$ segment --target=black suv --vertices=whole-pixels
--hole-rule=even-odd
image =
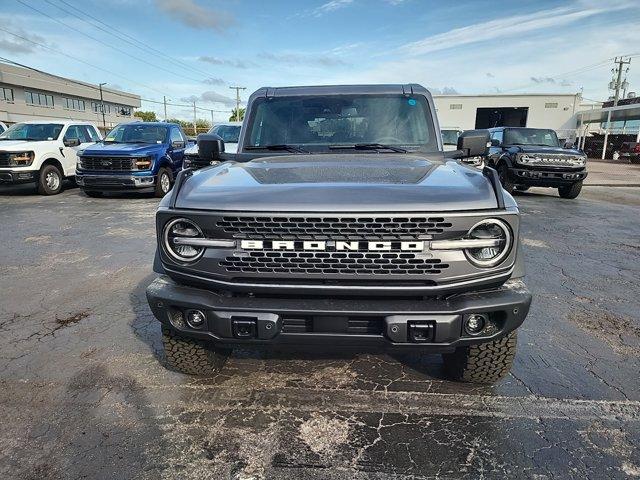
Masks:
[[[579,195],[583,182],[587,175],[586,166],[586,156],[582,151],[574,149],[568,144],[562,147],[554,130],[546,129],[509,127],[489,128],[491,143],[488,154],[488,165],[497,170],[504,189],[511,193],[515,190],[524,191],[532,186],[557,188],[561,198],[574,199]]]

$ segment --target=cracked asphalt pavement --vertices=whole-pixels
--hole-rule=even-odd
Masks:
[[[535,297],[530,314],[520,331],[518,354],[511,374],[496,386],[473,386],[444,380],[439,355],[421,359],[411,355],[236,350],[221,374],[209,380],[192,378],[163,369],[160,330],[147,305],[144,290],[154,277],[151,268],[155,242],[153,218],[157,199],[140,197],[89,199],[73,188],[55,197],[40,197],[25,189],[0,190],[0,333],[0,478],[5,479],[346,479],[517,478],[640,479],[640,189],[590,187],[575,201],[560,200],[551,190],[536,190],[516,197],[523,213],[522,237],[528,272],[527,282]]]

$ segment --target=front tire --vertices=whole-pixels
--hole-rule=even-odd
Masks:
[[[62,189],[64,176],[58,167],[49,163],[41,168],[38,179],[38,193],[42,195],[55,195],[61,192]]]
[[[575,199],[580,194],[583,184],[582,180],[569,186],[558,187],[559,195],[560,197],[566,199]]]
[[[162,327],[162,339],[165,352],[167,365],[172,369],[185,374],[200,376],[211,376],[218,372],[224,365],[228,357],[228,352],[223,350],[217,349],[208,343],[204,341],[186,337],[167,327]]]
[[[457,348],[454,353],[443,354],[444,366],[449,377],[454,380],[473,383],[486,384],[492,384],[505,377],[511,369],[516,352],[517,344],[517,333],[513,331],[505,336],[485,343]]]
[[[166,168],[162,167],[159,171],[157,175],[156,185],[155,190],[155,197],[161,198],[165,196],[171,189],[172,179],[170,171]]]
[[[509,170],[507,164],[503,161],[498,168],[498,172],[501,183],[504,189],[510,194],[512,194],[515,188],[515,186],[509,177]]]

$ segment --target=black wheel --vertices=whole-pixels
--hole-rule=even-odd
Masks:
[[[583,182],[579,181],[569,186],[558,187],[559,194],[561,198],[570,199],[575,199],[580,193],[582,188]]]
[[[220,370],[226,361],[228,356],[228,351],[215,348],[207,342],[182,336],[170,328],[162,327],[162,337],[166,358],[167,365],[173,369],[182,373],[199,376],[211,376]]]
[[[517,341],[517,335],[515,331],[503,337],[495,340],[475,345],[457,348],[455,352],[443,355],[445,369],[449,377],[455,380],[474,383],[494,383],[506,376],[510,370],[516,353]]]
[[[49,164],[42,167],[39,173],[38,184],[38,193],[45,195],[54,195],[60,193],[62,189],[64,176],[58,167],[54,165]]]
[[[156,185],[155,190],[155,196],[159,198],[163,197],[170,191],[172,183],[172,178],[171,173],[168,169],[163,167],[159,171],[157,175]]]
[[[503,162],[499,165],[498,170],[500,181],[504,189],[509,193],[513,193],[515,186],[512,182],[509,177],[509,172],[507,164]]]
[[[103,192],[97,191],[88,191],[84,190],[83,192],[88,196],[94,198],[99,198],[103,197]]]

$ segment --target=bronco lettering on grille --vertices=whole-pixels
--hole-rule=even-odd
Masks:
[[[425,241],[404,241],[400,242],[384,241],[307,241],[241,240],[241,249],[248,250],[285,250],[308,251],[388,251],[395,250],[411,252],[422,252],[425,248]]]

